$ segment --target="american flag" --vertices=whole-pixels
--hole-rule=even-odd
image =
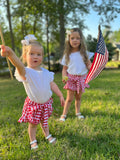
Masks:
[[[100,25],[99,27],[99,30],[98,41],[96,50],[93,61],[92,65],[86,78],[85,83],[89,83],[89,82],[97,77],[104,68],[108,60],[108,56],[109,54],[105,44],[104,39],[102,33],[100,29]]]

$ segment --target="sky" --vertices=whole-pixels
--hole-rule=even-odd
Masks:
[[[97,38],[98,32],[98,27],[100,20],[100,16],[96,15],[96,11],[95,13],[92,9],[90,13],[90,14],[85,17],[85,22],[84,20],[85,25],[89,28],[87,30],[86,28],[83,32],[83,33],[86,38],[88,34],[92,35],[92,37]],[[120,29],[120,14],[118,14],[118,17],[112,21],[110,25],[111,27],[111,31],[114,31],[112,32],[117,31]],[[105,28],[101,26],[101,30],[104,30]]]

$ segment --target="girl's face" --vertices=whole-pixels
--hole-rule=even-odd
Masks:
[[[27,66],[31,68],[36,70],[39,69],[39,65],[42,63],[43,57],[43,51],[41,47],[39,46],[30,46],[30,47],[27,53],[25,58],[27,63]]]
[[[72,48],[73,53],[74,52],[79,50],[80,42],[80,34],[78,32],[75,32],[71,33],[71,34],[69,38],[70,40],[70,44]]]

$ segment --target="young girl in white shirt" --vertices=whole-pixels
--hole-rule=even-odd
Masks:
[[[75,109],[76,115],[78,118],[79,119],[83,119],[84,117],[80,112],[81,99],[82,93],[83,93],[85,88],[89,88],[89,85],[84,83],[87,75],[87,73],[91,66],[91,62],[90,59],[93,55],[92,53],[88,53],[86,50],[86,48],[83,35],[81,31],[77,28],[70,29],[72,30],[67,32],[67,38],[64,53],[61,63],[63,66],[62,75],[62,79],[63,83],[66,83],[64,87],[67,91],[67,97],[65,103],[63,112],[61,116],[60,121],[65,121],[68,111],[68,110],[75,95]]]
[[[24,87],[27,94],[27,97],[24,104],[22,115],[18,122],[27,122],[29,123],[28,130],[30,141],[31,149],[37,149],[38,147],[36,137],[36,132],[37,126],[40,122],[41,127],[46,138],[51,143],[55,143],[56,139],[57,138],[53,138],[51,134],[49,134],[48,119],[52,113],[53,109],[52,108],[52,103],[53,101],[51,97],[52,95],[52,91],[56,93],[57,96],[59,96],[60,100],[62,106],[64,106],[64,99],[62,94],[58,87],[53,81],[54,77],[54,73],[47,70],[39,66],[42,62],[43,58],[44,51],[43,53],[43,48],[34,35],[29,35],[24,38],[26,39],[21,41],[23,45],[23,52],[22,54],[23,64],[13,51],[12,49],[6,46],[1,45],[1,54],[4,58],[5,57],[7,56],[14,66],[16,67],[15,76],[18,81],[23,82]],[[23,63],[27,63],[27,67],[25,67]]]

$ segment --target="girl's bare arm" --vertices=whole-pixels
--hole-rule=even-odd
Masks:
[[[12,49],[7,46],[1,45],[1,56],[4,57],[8,57],[8,58],[11,62],[17,69],[19,74],[22,78],[23,80],[27,79],[25,77],[25,72],[26,74],[25,70],[24,65],[16,55]]]
[[[51,86],[51,90],[60,98],[61,106],[64,106],[64,98],[61,92],[55,82],[51,82],[50,84]]]
[[[90,60],[88,60],[87,67],[89,71],[90,69],[92,64]]]
[[[67,71],[68,67],[67,66],[63,66],[62,73],[62,77],[67,76]]]
[[[68,79],[67,75],[67,71],[68,67],[67,66],[63,66],[62,73],[62,82],[65,83],[66,83]]]

